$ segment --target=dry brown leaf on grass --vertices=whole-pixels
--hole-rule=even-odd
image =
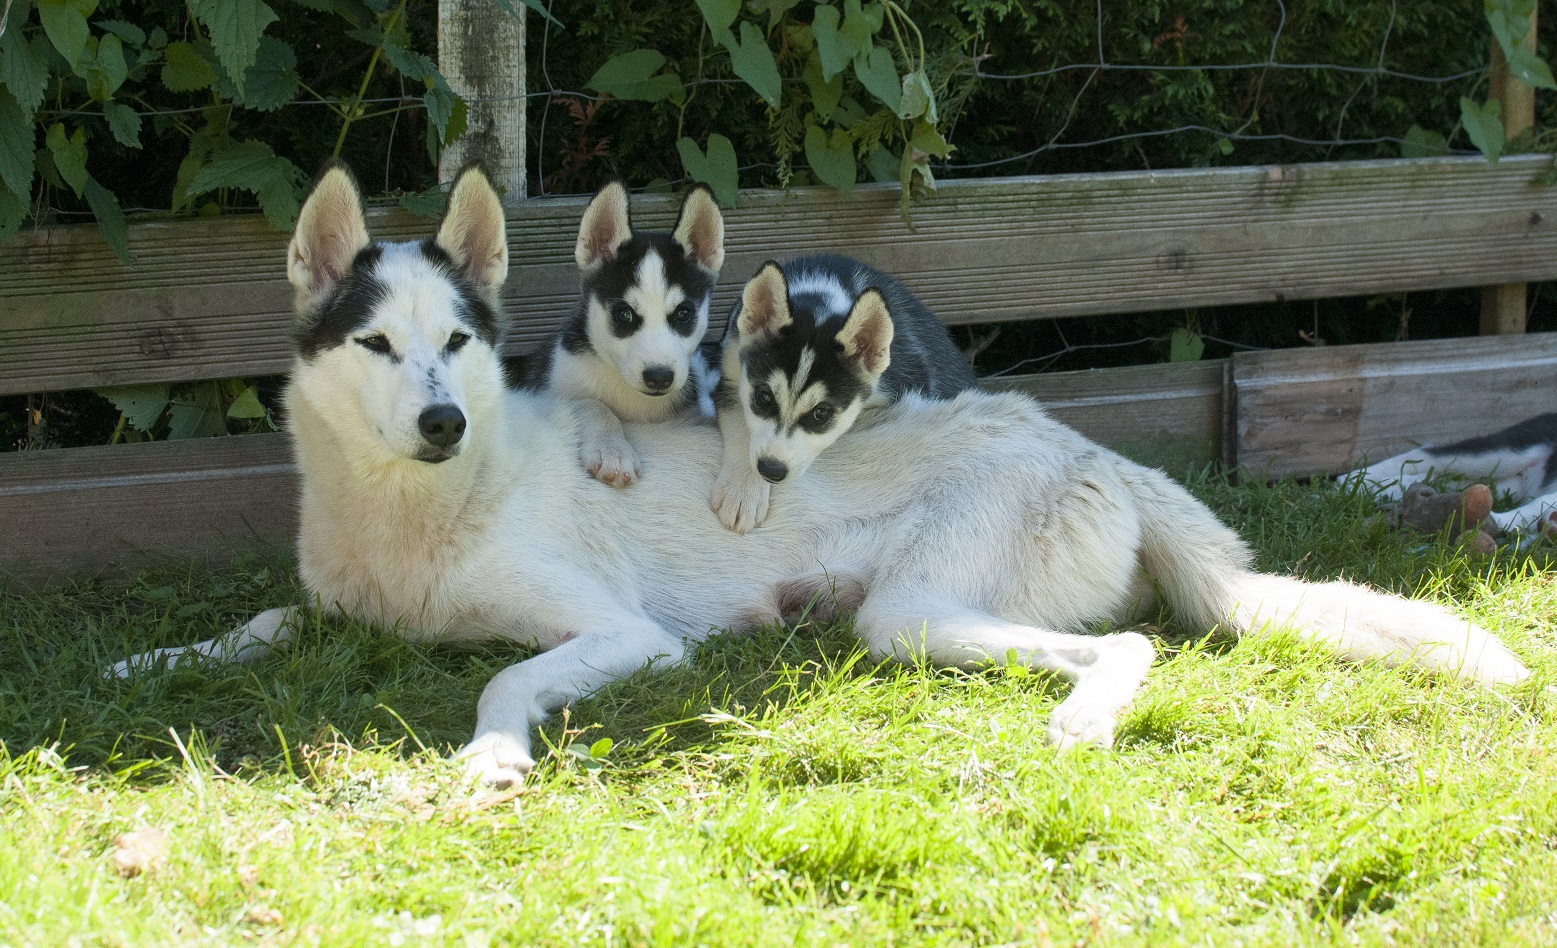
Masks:
[[[145,871],[155,869],[165,862],[169,852],[169,839],[164,831],[155,827],[148,827],[136,831],[120,834],[113,839],[114,848],[110,857],[120,875],[126,878],[134,877]]]

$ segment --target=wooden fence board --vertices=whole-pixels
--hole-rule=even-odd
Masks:
[[[1532,186],[1551,159],[1517,155],[1492,166],[1475,157],[952,181],[914,208],[915,232],[898,218],[896,187],[862,186],[847,195],[825,189],[742,192],[740,206],[727,212],[729,259],[714,310],[726,312],[740,285],[763,260],[822,250],[845,251],[898,274],[949,323],[988,322],[1543,280],[1557,277],[1557,190]],[[122,268],[91,226],[40,228],[0,244],[0,394],[282,372],[288,365],[289,295],[282,264],[286,239],[257,218],[146,222],[129,228],[136,268]],[[505,299],[517,323],[510,345],[523,349],[548,333],[572,303],[578,282],[570,256],[584,199],[532,199],[509,206],[512,269]],[[372,212],[373,232],[388,239],[427,234],[432,226],[395,209]],[[635,220],[644,226],[668,226],[677,206],[670,195],[635,198]]]
[[[1039,374],[986,380],[985,388],[1021,391],[1036,398],[1050,414],[1088,437],[1142,463],[1179,473],[1221,460],[1226,359],[1201,362]]]
[[[1557,402],[1557,332],[1512,337],[1498,336],[1234,354],[1231,371],[1236,417],[1236,463],[1259,475],[1338,473],[1351,469],[1366,457],[1380,460],[1424,443],[1448,441],[1488,432],[1553,409]]]
[[[275,434],[172,442],[0,454],[0,587],[7,577],[26,583],[51,583],[78,576],[132,574],[160,562],[185,563],[193,559],[216,561],[256,547],[289,546],[295,533],[297,479],[286,435]]]

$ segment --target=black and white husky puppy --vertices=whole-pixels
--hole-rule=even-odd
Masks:
[[[574,253],[582,281],[579,305],[547,347],[507,364],[510,385],[531,390],[548,389],[578,402],[582,424],[581,460],[589,474],[613,486],[626,487],[640,475],[638,455],[623,433],[623,421],[662,421],[695,409],[709,398],[711,365],[698,348],[708,327],[710,298],[723,260],[723,219],[711,192],[700,184],[686,195],[676,224],[670,233],[635,231],[630,224],[628,192],[620,182],[609,182],[594,196],[583,216]]]
[[[769,508],[770,485],[801,476],[817,456],[871,409],[893,403],[910,391],[938,399],[950,398],[977,383],[972,368],[939,319],[896,278],[858,261],[838,255],[800,257],[785,264],[767,263],[750,282],[726,329],[714,399],[723,442],[723,464],[709,502],[725,527],[742,534],[764,523]]]

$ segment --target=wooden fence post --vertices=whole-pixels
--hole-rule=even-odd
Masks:
[[[1490,96],[1500,102],[1505,138],[1510,140],[1530,129],[1534,125],[1535,103],[1535,89],[1512,75],[1499,43],[1494,37],[1492,44],[1491,79]],[[1480,323],[1480,334],[1525,333],[1527,305],[1526,284],[1502,284],[1483,287]],[[1538,8],[1531,11],[1529,28],[1521,45],[1533,53],[1536,49]]]
[[[480,160],[509,200],[526,196],[525,165],[525,96],[526,78],[524,6],[516,0],[512,4],[520,15],[512,15],[493,0],[440,0],[438,7],[438,40],[439,68],[454,91],[468,101],[467,133],[446,147],[440,161],[440,178],[448,182],[467,161]]]

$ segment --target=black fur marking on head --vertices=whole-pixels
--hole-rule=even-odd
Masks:
[[[750,345],[742,350],[743,370],[753,386],[752,411],[757,417],[779,418],[778,405],[760,406],[759,391],[776,370],[792,382],[797,376],[803,354],[810,349],[813,355],[806,379],[799,391],[790,391],[791,400],[798,401],[803,393],[820,384],[825,386],[827,398],[818,405],[829,405],[834,413],[828,419],[815,419],[811,411],[791,425],[815,433],[830,430],[840,412],[855,401],[871,396],[872,384],[868,375],[843,357],[842,345],[836,339],[848,314],[832,313],[821,295],[804,294],[790,298],[791,323],[783,328],[771,339]]]
[[[650,251],[656,252],[663,264],[668,284],[681,288],[686,302],[692,309],[692,318],[679,322],[672,315],[668,322],[673,331],[688,338],[698,329],[697,314],[712,293],[715,276],[687,256],[681,245],[664,232],[634,232],[633,236],[618,248],[615,258],[600,265],[584,275],[579,310],[564,330],[562,340],[565,350],[577,354],[590,351],[585,328],[590,300],[599,300],[610,315],[636,282],[640,263]],[[631,336],[643,324],[640,317],[629,325],[619,326],[613,318],[610,322],[611,333],[619,338]]]
[[[476,335],[490,347],[496,347],[499,340],[499,322],[497,314],[474,284],[464,274],[445,250],[430,238],[421,242],[419,247],[423,255],[455,288],[459,299],[460,311],[457,316],[473,329]]]
[[[304,359],[311,359],[321,352],[342,345],[351,334],[369,322],[374,311],[385,299],[388,290],[375,277],[375,271],[384,249],[377,244],[365,248],[356,255],[347,274],[341,279],[334,292],[301,320],[294,334],[295,348]]]

